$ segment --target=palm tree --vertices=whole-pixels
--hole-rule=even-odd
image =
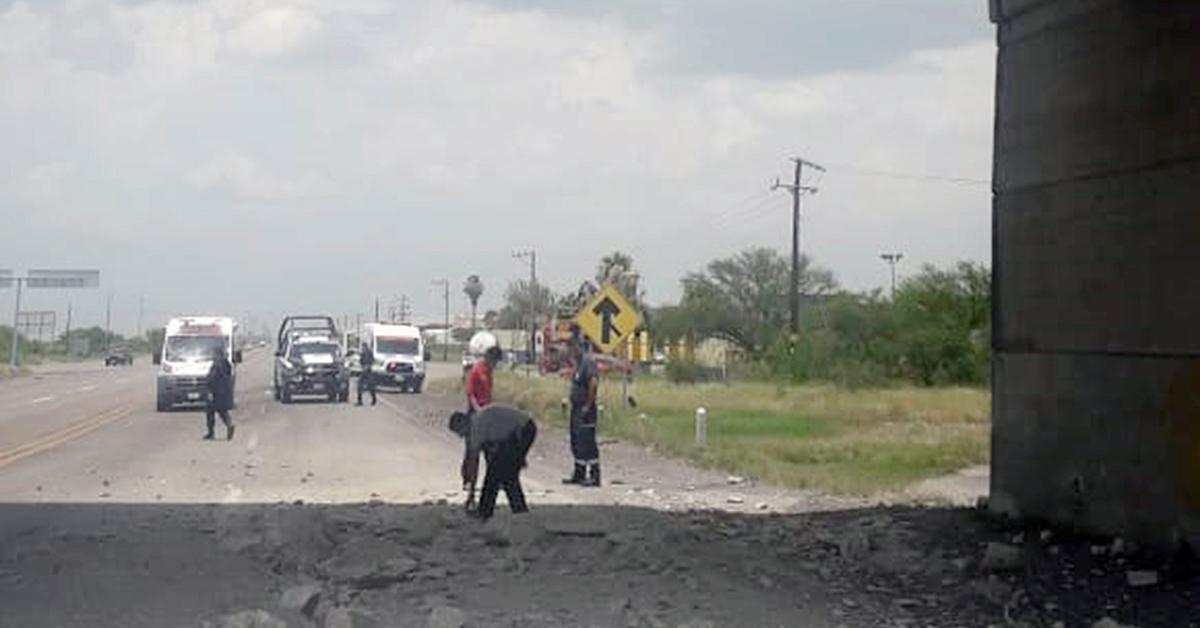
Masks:
[[[614,251],[601,259],[597,267],[595,278],[598,285],[613,284],[620,287],[627,275],[632,272],[634,263],[631,255],[620,251]]]
[[[642,300],[638,284],[641,275],[634,270],[634,260],[631,255],[618,250],[603,257],[597,265],[595,277],[596,283],[600,286],[607,284],[613,285],[628,298],[635,307],[642,309]]]
[[[479,276],[472,274],[465,280],[463,291],[469,299],[472,306],[471,327],[473,333],[476,327],[476,313],[478,301],[484,292],[484,285]]]

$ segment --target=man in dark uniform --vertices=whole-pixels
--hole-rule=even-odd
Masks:
[[[499,488],[504,488],[512,513],[522,513],[528,510],[518,474],[526,465],[526,457],[536,437],[537,428],[532,418],[517,408],[503,404],[490,404],[470,415],[460,412],[452,413],[449,428],[465,440],[466,450],[461,470],[464,490],[468,495],[465,506],[469,513],[485,521],[493,515]],[[487,469],[477,509],[475,509],[475,487],[481,451],[486,459]]]
[[[206,413],[207,434],[203,437],[207,440],[214,440],[215,415],[219,414],[226,428],[226,434],[227,440],[232,440],[234,432],[234,426],[229,412],[233,405],[233,392],[232,365],[222,348],[217,348],[214,352],[212,365],[206,377],[206,384],[209,392]]]
[[[374,358],[373,353],[368,343],[364,342],[360,354],[360,365],[361,369],[357,384],[357,406],[363,406],[363,396],[364,388],[370,392],[372,406],[376,405],[377,401],[376,384],[372,371],[372,367],[374,363]]]
[[[574,484],[597,488],[601,483],[599,456],[597,441],[597,408],[598,374],[594,360],[585,351],[582,335],[575,329],[569,344],[570,356],[574,367],[570,388],[570,443],[575,462],[572,476],[563,480],[564,484]]]

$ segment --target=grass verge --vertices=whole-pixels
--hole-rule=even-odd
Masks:
[[[21,366],[14,370],[10,365],[0,365],[0,380],[10,379],[10,378],[27,376],[31,374],[29,367]]]
[[[900,489],[922,480],[988,461],[990,429],[990,395],[985,389],[903,387],[853,390],[822,384],[791,386],[751,382],[724,384],[679,385],[656,379],[641,379],[630,389],[639,407],[624,409],[619,381],[603,381],[601,434],[647,444],[669,455],[688,459],[697,464],[784,486],[862,495]],[[496,383],[496,398],[526,409],[543,422],[565,427],[561,404],[568,382],[554,378],[527,378],[499,372]],[[694,412],[699,405],[708,411],[708,446],[698,450],[694,445]],[[457,391],[462,387],[457,379],[435,382],[434,390]]]

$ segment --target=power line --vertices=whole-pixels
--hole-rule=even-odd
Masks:
[[[774,198],[769,188],[750,194],[723,210],[706,213],[699,216],[694,220],[682,226],[673,226],[660,230],[642,231],[641,237],[629,243],[632,246],[647,244],[655,239],[670,236],[675,237],[692,235],[724,229],[754,219]]]
[[[772,207],[775,197],[767,195],[756,204],[736,213],[730,213],[708,225],[718,230],[722,230],[731,227],[753,221],[768,212]]]
[[[982,179],[927,174],[896,172],[881,170],[860,168],[852,166],[837,164],[831,164],[829,168],[833,168],[835,173],[845,173],[855,175],[905,180],[938,182],[968,185],[991,185],[991,181]]]

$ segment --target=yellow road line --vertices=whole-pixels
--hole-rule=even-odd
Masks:
[[[108,409],[98,414],[74,423],[55,431],[43,435],[30,442],[0,452],[0,467],[6,466],[25,458],[69,442],[97,429],[126,416],[132,412],[132,408],[125,406]]]

